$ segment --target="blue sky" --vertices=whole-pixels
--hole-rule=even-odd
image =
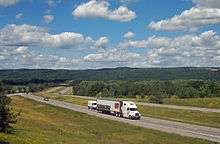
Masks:
[[[32,0],[0,0],[0,69],[11,68],[34,68],[79,69],[113,67],[123,66],[134,67],[153,67],[206,66],[220,66],[220,38],[219,34],[220,14],[220,4],[219,0],[170,0],[166,1],[162,0],[73,0],[40,0],[36,1]]]

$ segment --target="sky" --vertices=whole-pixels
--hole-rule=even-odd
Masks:
[[[157,67],[220,67],[220,0],[0,0],[0,69],[8,69],[31,68],[37,69],[41,68],[46,69],[92,69],[122,67],[134,67],[138,68]]]

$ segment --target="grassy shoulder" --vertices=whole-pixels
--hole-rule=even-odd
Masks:
[[[125,144],[134,144],[132,143],[141,144],[186,144],[211,144],[212,142],[204,140],[191,138],[187,137],[183,137],[179,135],[165,133],[157,131],[142,128],[130,125],[109,120],[103,119],[72,111],[43,104],[22,98],[18,97],[13,97],[12,106],[17,110],[21,110],[22,115],[19,119],[17,124],[14,125],[14,134],[6,134],[0,133],[0,140],[9,142],[15,144],[39,144],[50,143],[81,144],[104,144],[102,143],[111,144]]]
[[[164,104],[178,105],[185,106],[193,106],[197,107],[212,108],[220,108],[220,97],[216,97],[214,98],[198,98],[182,99],[173,99],[175,98],[165,99],[163,100]]]

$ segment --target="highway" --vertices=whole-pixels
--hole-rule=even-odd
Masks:
[[[44,103],[63,108],[69,109],[75,111],[85,113],[90,115],[113,120],[121,122],[128,123],[133,125],[142,127],[155,130],[163,131],[163,132],[179,134],[179,135],[197,138],[205,139],[207,140],[216,142],[220,142],[220,129],[218,128],[214,128],[202,126],[200,126],[188,124],[177,122],[175,122],[164,120],[153,118],[146,117],[142,117],[141,120],[131,120],[103,114],[95,112],[95,111],[88,110],[87,107],[69,103],[55,100],[52,100],[46,101],[41,97],[30,94],[26,94],[18,93],[20,94],[7,95],[10,96],[19,95],[23,97]]]
[[[182,106],[172,105],[160,104],[146,103],[140,102],[136,102],[137,105],[141,105],[155,107],[167,108],[174,109],[190,110],[194,111],[209,112],[220,113],[220,109],[208,108],[197,107],[187,106]],[[89,99],[94,100],[98,98],[94,97],[84,96],[79,96],[73,95],[75,96],[71,96],[73,97],[85,99]]]

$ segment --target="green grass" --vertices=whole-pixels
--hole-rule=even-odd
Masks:
[[[78,98],[70,96],[60,96],[58,97],[54,97],[53,99],[67,102],[80,105],[87,106],[87,104],[89,100],[87,99]]]
[[[17,122],[14,126],[14,134],[6,134],[0,133],[0,141],[6,141],[12,144],[67,144],[211,144],[215,142],[206,141],[206,140],[192,138],[180,136],[181,135],[170,134],[153,130],[146,129],[134,126],[105,119],[103,119],[72,111],[43,104],[22,98],[18,97],[13,97],[12,106],[17,110],[21,110],[22,114]]]
[[[138,105],[138,108],[141,114],[144,116],[157,118],[164,119],[168,120],[181,122],[193,124],[206,126],[220,128],[220,113],[202,112],[198,111],[186,110],[173,109],[167,108],[154,107],[148,106],[144,106]]]
[[[213,108],[220,108],[220,97],[217,97],[213,98],[198,98],[182,99],[173,99],[175,98],[166,99],[163,101],[165,105],[166,104],[178,105],[185,106],[193,106],[198,107]]]

